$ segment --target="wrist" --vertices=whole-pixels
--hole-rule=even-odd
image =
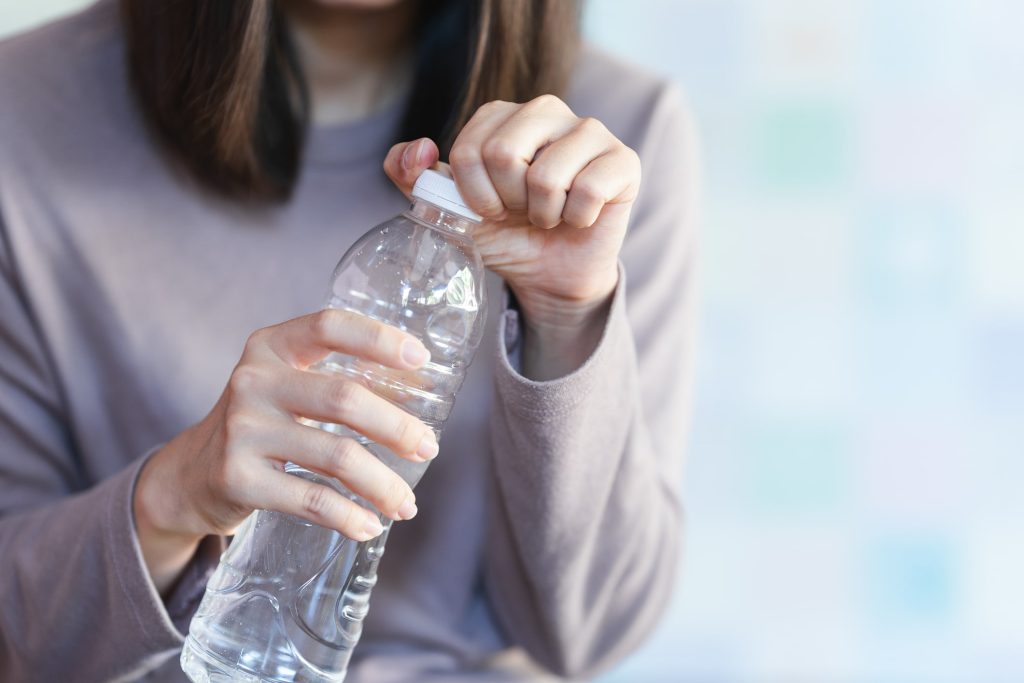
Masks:
[[[140,533],[147,532],[157,539],[198,540],[211,532],[209,525],[197,511],[191,499],[197,492],[185,469],[199,467],[201,459],[196,457],[200,447],[206,439],[205,420],[182,431],[150,457],[140,471],[136,485],[133,503],[137,529]]]
[[[179,499],[181,491],[179,486],[169,482],[174,477],[169,476],[166,449],[173,447],[173,442],[156,453],[143,465],[136,484],[133,502],[133,507],[136,529],[140,536],[161,540],[182,539],[201,539],[204,534],[191,529],[196,525],[189,524],[185,510]]]
[[[610,300],[610,296],[585,308],[579,307],[543,315],[538,315],[527,310],[522,310],[522,327],[524,348],[532,347],[536,350],[546,349],[553,353],[589,340],[596,342],[602,332]]]
[[[183,524],[186,516],[174,510],[181,508],[180,503],[175,501],[181,488],[176,484],[169,483],[167,473],[167,449],[173,447],[173,441],[149,458],[140,471],[135,488],[132,502],[135,530],[147,569],[158,592],[162,595],[169,589],[194,555],[205,534],[187,529],[191,525]]]
[[[567,297],[554,295],[543,292],[523,292],[511,284],[522,318],[523,329],[531,334],[537,339],[548,339],[553,341],[571,340],[603,324],[612,295],[618,283],[618,272],[617,268],[605,279],[603,284],[593,288],[586,295],[577,297]]]
[[[535,381],[548,381],[568,375],[584,364],[597,348],[604,330],[615,286],[614,282],[607,292],[599,299],[591,301],[557,302],[545,302],[538,306],[536,299],[527,304],[520,301],[522,340],[521,370],[524,376]]]

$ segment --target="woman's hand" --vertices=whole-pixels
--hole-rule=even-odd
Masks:
[[[473,234],[485,264],[505,279],[514,293],[525,318],[527,363],[532,349],[540,380],[572,369],[586,358],[599,338],[604,308],[617,282],[617,260],[640,181],[640,158],[595,119],[577,117],[560,99],[546,94],[524,104],[495,101],[481,107],[458,135],[450,154],[450,170],[466,202],[486,220]],[[393,146],[384,163],[386,174],[408,195],[422,170],[437,165],[438,148],[426,138]]]
[[[435,457],[439,448],[432,429],[358,383],[340,376],[308,371],[309,367],[335,350],[408,372],[422,366],[430,356],[420,341],[398,329],[349,312],[326,310],[256,331],[249,337],[243,354],[217,404],[205,419],[176,437],[150,459],[140,475],[134,498],[136,522],[144,557],[159,590],[167,587],[188,561],[203,535],[231,533],[255,509],[268,509],[296,515],[362,542],[384,531],[378,516],[330,488],[283,472],[287,460],[337,479],[393,520],[408,519],[416,515],[415,496],[407,483],[355,440],[298,423],[295,418],[343,424],[404,457],[421,462]]]

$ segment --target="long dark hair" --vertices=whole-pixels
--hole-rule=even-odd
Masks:
[[[140,107],[150,128],[171,157],[204,185],[232,197],[261,200],[287,199],[298,177],[309,106],[304,80],[280,10],[272,0],[121,0],[130,76]],[[416,40],[417,61],[414,82],[399,139],[428,136],[438,141],[445,158],[454,134],[481,104],[493,100],[523,101],[543,93],[559,93],[564,87],[578,47],[579,0],[419,0]]]

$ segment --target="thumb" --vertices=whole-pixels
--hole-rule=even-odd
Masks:
[[[387,176],[406,196],[410,196],[414,184],[423,171],[437,164],[439,157],[439,151],[437,146],[430,138],[421,138],[413,141],[398,143],[391,147],[383,163],[383,168]]]

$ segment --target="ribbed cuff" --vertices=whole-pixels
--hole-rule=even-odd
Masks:
[[[158,448],[154,448],[125,471],[116,476],[107,511],[108,546],[113,555],[112,562],[123,593],[138,627],[151,647],[158,650],[179,648],[183,643],[189,622],[203,595],[207,581],[216,567],[225,544],[223,537],[213,536],[205,538],[182,573],[165,602],[159,594],[145,564],[134,520],[134,492],[142,467]]]

